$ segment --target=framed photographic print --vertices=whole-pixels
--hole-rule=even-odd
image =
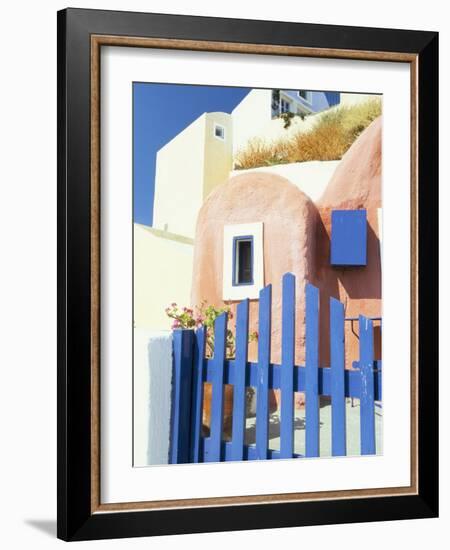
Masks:
[[[430,517],[438,515],[437,229],[438,37],[434,32],[364,28],[74,9],[58,12],[58,264],[59,268],[58,431],[58,537],[75,540]]]

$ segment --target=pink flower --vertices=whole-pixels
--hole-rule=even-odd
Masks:
[[[174,301],[171,305],[171,307],[175,308],[176,306],[177,308],[177,305]]]
[[[181,324],[179,320],[177,319],[175,319],[173,323],[171,328],[174,329],[180,328]]]

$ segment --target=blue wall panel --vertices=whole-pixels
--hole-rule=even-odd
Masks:
[[[365,266],[367,262],[367,213],[365,209],[359,210],[332,210],[331,237],[331,264],[338,266]]]

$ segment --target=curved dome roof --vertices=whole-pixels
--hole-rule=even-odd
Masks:
[[[380,116],[370,124],[346,152],[318,203],[318,207],[327,207],[349,209],[364,208],[368,206],[381,207],[381,169],[382,147],[382,117]]]
[[[216,223],[220,221],[227,223],[239,223],[257,221],[263,221],[267,218],[280,217],[298,217],[301,211],[307,204],[309,209],[313,204],[309,197],[287,179],[269,172],[249,172],[232,177],[228,181],[214,189],[205,201],[200,210],[196,227],[202,226],[209,221]]]

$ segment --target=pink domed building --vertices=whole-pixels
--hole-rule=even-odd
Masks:
[[[217,306],[230,305],[232,309],[243,299],[250,298],[250,331],[258,330],[258,292],[267,284],[272,283],[272,362],[280,364],[281,336],[281,281],[284,274],[291,271],[296,277],[296,324],[295,361],[297,365],[304,363],[305,317],[304,305],[305,285],[309,282],[318,287],[320,294],[320,366],[329,366],[329,297],[337,298],[345,305],[346,327],[346,368],[352,368],[352,362],[358,359],[358,323],[353,320],[360,314],[373,318],[376,328],[376,358],[381,358],[381,263],[380,250],[381,228],[381,142],[382,122],[380,117],[365,130],[344,156],[321,198],[315,203],[295,185],[288,180],[270,172],[248,172],[231,178],[212,192],[201,207],[197,221],[194,250],[194,265],[191,300],[194,306],[205,300]],[[256,360],[257,344],[251,344],[249,360]]]

